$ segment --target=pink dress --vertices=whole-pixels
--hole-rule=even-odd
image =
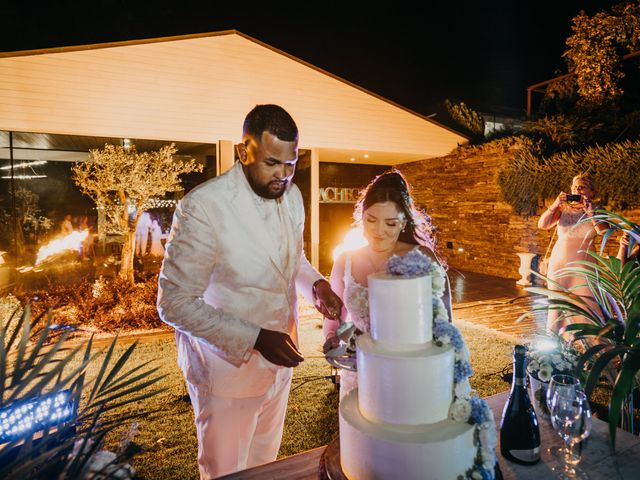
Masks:
[[[591,222],[585,222],[574,228],[578,221],[584,216],[584,212],[570,207],[562,207],[561,215],[557,225],[557,233],[558,237],[549,258],[548,276],[566,288],[586,284],[584,276],[572,276],[557,278],[558,270],[567,267],[578,267],[574,262],[580,260],[593,260],[585,251],[594,250],[593,241],[597,233]],[[591,296],[588,287],[582,287],[573,291],[580,295]],[[549,288],[553,290],[558,289],[551,284]]]
[[[353,322],[356,327],[363,332],[369,332],[370,328],[368,293],[368,288],[361,285],[354,278],[351,271],[352,263],[351,255],[347,255],[345,260],[343,301],[348,312],[348,317],[347,321]],[[340,371],[340,400],[350,391],[357,386],[357,373],[346,370]]]

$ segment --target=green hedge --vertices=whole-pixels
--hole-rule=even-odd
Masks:
[[[526,217],[535,215],[543,200],[554,199],[560,191],[569,192],[572,178],[579,173],[587,172],[595,182],[598,203],[614,210],[640,207],[640,140],[632,140],[589,147],[583,150],[574,150],[564,151],[545,156],[542,143],[528,139],[522,139],[522,148],[512,157],[498,173],[498,181],[504,201],[513,207],[516,213]]]

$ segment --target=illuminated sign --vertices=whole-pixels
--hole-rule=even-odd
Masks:
[[[319,189],[320,197],[320,203],[356,203],[360,190],[359,188],[347,188],[325,187]]]

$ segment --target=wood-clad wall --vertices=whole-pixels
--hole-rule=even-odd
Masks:
[[[330,148],[419,154],[425,157],[443,155],[465,138],[430,121],[240,34],[232,33],[204,37],[27,55],[0,57],[0,130],[27,131],[53,133],[215,143],[220,139],[240,141],[243,118],[258,103],[277,103],[287,109],[300,126],[300,147]]]

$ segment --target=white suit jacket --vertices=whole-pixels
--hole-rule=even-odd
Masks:
[[[278,244],[285,239],[273,238],[258,212],[253,195],[239,162],[227,172],[204,183],[185,196],[176,209],[159,279],[158,310],[161,319],[175,328],[179,364],[189,382],[218,396],[236,398],[262,395],[273,384],[278,367],[265,359],[253,347],[261,328],[287,332],[297,341],[297,301],[296,282],[309,299],[312,282],[322,277],[307,261],[303,249],[304,208],[300,191],[293,183],[282,198],[286,213],[283,227],[289,246],[287,268],[278,259]]]

